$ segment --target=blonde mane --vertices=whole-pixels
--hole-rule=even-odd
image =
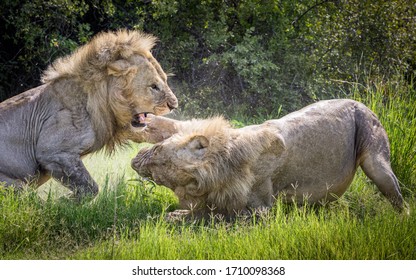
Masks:
[[[135,54],[141,55],[149,59],[152,58],[150,51],[155,44],[156,40],[154,36],[137,31],[120,30],[115,32],[104,32],[97,35],[87,44],[79,48],[73,53],[65,57],[56,59],[47,69],[43,74],[42,79],[42,83],[50,83],[59,79],[71,77],[82,81],[85,83],[92,83],[106,79],[107,75],[107,66],[114,61],[121,59],[126,59]]]
[[[198,183],[198,190],[205,190],[209,194],[208,199],[219,207],[231,211],[238,208],[237,204],[246,203],[243,198],[247,198],[255,179],[249,168],[254,160],[255,162],[264,150],[269,148],[275,139],[273,134],[266,130],[251,132],[232,128],[229,122],[221,117],[214,117],[214,118],[203,120],[193,120],[186,123],[183,128],[177,136],[185,142],[189,141],[195,136],[202,135],[209,140],[209,143],[203,164],[192,173],[196,176]]]
[[[71,54],[65,57],[59,58],[50,65],[44,73],[41,82],[55,84],[62,80],[66,80],[77,85],[86,95],[87,100],[86,106],[92,121],[97,140],[93,150],[99,150],[103,145],[110,154],[117,145],[126,143],[129,133],[125,128],[125,125],[130,123],[131,117],[131,112],[126,97],[116,93],[114,88],[109,88],[109,66],[120,60],[125,60],[134,55],[139,55],[149,60],[160,76],[166,81],[166,75],[159,64],[150,52],[157,39],[153,36],[139,31],[120,30],[113,32],[103,32],[93,37],[91,41],[85,45],[79,48]],[[130,82],[135,72],[132,72],[124,75],[125,83],[123,90],[129,91]],[[58,91],[61,95],[65,95],[69,96],[73,95],[72,90],[61,86]]]
[[[178,128],[178,134],[173,137],[180,137],[187,140],[190,137],[197,135],[203,135],[208,138],[221,135],[226,133],[231,128],[230,123],[221,116],[218,116],[207,119],[195,119],[183,122]]]

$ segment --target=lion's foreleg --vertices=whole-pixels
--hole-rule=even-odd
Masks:
[[[273,186],[272,181],[270,177],[269,177],[265,179],[260,183],[255,183],[253,186],[248,198],[248,203],[247,201],[248,208],[253,209],[260,209],[269,208],[272,206],[273,202]]]
[[[162,141],[170,137],[178,132],[180,125],[184,122],[159,116],[149,116],[150,121],[144,129],[138,130],[132,133],[129,138],[133,141],[138,143],[145,142],[154,144]]]
[[[81,159],[74,156],[62,157],[57,158],[52,162],[47,163],[43,166],[52,176],[54,178],[60,181],[65,186],[72,190],[76,198],[80,201],[83,197],[90,196],[96,196],[99,190],[98,186],[88,172],[81,160]]]

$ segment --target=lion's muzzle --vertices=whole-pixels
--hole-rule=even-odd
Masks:
[[[172,94],[166,98],[161,101],[158,105],[154,107],[152,114],[157,115],[164,115],[170,113],[170,112],[178,107],[178,101],[176,97]]]
[[[151,177],[151,172],[149,168],[149,167],[151,160],[151,149],[145,148],[141,149],[134,159],[132,159],[131,164],[132,168],[140,175],[144,177]]]
[[[172,110],[177,109],[178,105],[178,101],[176,97],[173,93],[174,92],[170,92],[168,97],[167,100],[167,104],[166,104],[168,108],[172,111]]]

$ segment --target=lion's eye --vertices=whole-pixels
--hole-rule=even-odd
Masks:
[[[149,87],[151,87],[151,89],[158,91],[161,89],[155,84],[153,84]]]

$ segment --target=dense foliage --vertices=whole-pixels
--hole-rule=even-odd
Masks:
[[[57,57],[69,53],[100,31],[122,28],[140,29],[158,36],[160,41],[154,53],[165,69],[175,74],[171,82],[181,102],[181,111],[188,115],[201,116],[218,113],[262,116],[288,112],[312,100],[336,96],[349,90],[345,81],[362,82],[370,76],[389,80],[394,75],[401,75],[410,80],[416,68],[416,4],[407,0],[301,0],[297,1],[283,0],[157,0],[128,1],[112,0],[30,0],[15,1],[3,0],[0,10],[0,101],[39,84],[39,77],[48,64]]]

